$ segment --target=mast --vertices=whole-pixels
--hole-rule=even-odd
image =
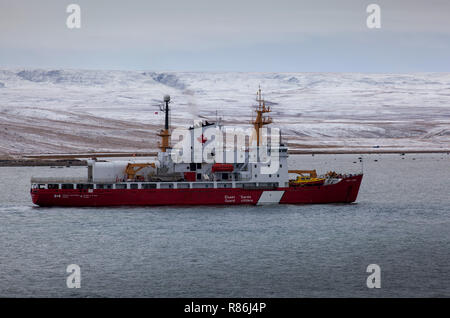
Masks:
[[[170,96],[165,94],[164,99],[164,105],[160,107],[160,110],[164,112],[165,114],[165,125],[163,130],[162,128],[158,134],[161,138],[161,142],[159,144],[159,148],[160,148],[162,152],[166,152],[166,149],[170,148],[169,140],[171,133],[170,135],[169,126],[169,110]]]
[[[260,140],[261,128],[265,125],[272,123],[272,119],[271,117],[267,117],[263,114],[267,113],[271,112],[271,111],[270,107],[266,107],[264,99],[262,97],[261,88],[259,87],[257,94],[256,100],[258,103],[255,110],[256,114],[256,118],[252,121],[252,123],[254,127],[256,135],[257,145],[259,148],[261,140],[260,142]]]

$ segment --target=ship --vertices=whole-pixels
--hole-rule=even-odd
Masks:
[[[137,162],[135,158],[121,161],[109,161],[92,158],[87,161],[87,177],[80,178],[31,177],[31,197],[34,204],[44,207],[56,206],[65,207],[151,206],[240,205],[352,203],[356,201],[363,176],[362,172],[354,174],[330,172],[319,176],[315,170],[288,169],[288,148],[281,138],[281,132],[271,135],[270,146],[267,137],[263,132],[273,120],[268,114],[273,110],[266,103],[259,88],[251,122],[252,132],[244,146],[220,151],[223,142],[219,142],[221,138],[211,138],[211,132],[222,133],[225,127],[219,122],[201,121],[184,130],[183,147],[176,145],[172,146],[174,131],[170,129],[169,106],[171,99],[169,95],[164,96],[160,109],[165,115],[164,127],[157,134],[161,139],[156,159],[151,162]],[[216,147],[211,147],[213,140]]]

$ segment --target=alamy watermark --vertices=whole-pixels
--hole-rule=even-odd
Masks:
[[[375,264],[371,264],[367,266],[366,272],[371,274],[367,277],[366,283],[367,287],[371,289],[376,288],[381,288],[381,269],[379,265]]]
[[[67,288],[81,288],[81,270],[79,265],[75,264],[71,264],[67,266],[66,271],[66,272],[71,274],[67,277],[66,282]]]
[[[70,13],[66,20],[66,24],[67,28],[72,29],[77,29],[81,28],[81,9],[79,5],[77,4],[71,4],[67,6],[66,11],[68,13]]]
[[[259,146],[257,146],[258,134],[254,128],[229,127],[224,128],[216,127],[210,127],[203,130],[197,122],[192,129],[174,129],[171,134],[171,141],[174,146],[171,152],[171,158],[174,163],[180,163],[262,163],[261,170],[261,174],[272,174],[277,172],[279,167],[280,149],[281,145],[280,128],[272,128],[269,129],[264,127],[259,130]]]
[[[371,4],[367,6],[366,11],[369,15],[366,20],[366,24],[369,29],[372,29],[377,28],[377,29],[381,28],[381,9],[379,5],[377,4]]]

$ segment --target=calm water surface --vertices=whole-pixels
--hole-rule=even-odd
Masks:
[[[86,167],[57,169],[37,167],[0,168],[0,296],[5,297],[290,297],[398,297],[417,296],[450,297],[450,154],[424,155],[374,155],[364,155],[364,177],[357,204],[217,207],[73,208],[41,208],[33,206],[29,194],[29,180],[32,175],[78,175],[86,173]],[[317,155],[313,156],[291,156],[289,165],[304,169],[317,168],[321,172],[333,169],[361,170],[361,164],[355,155]],[[380,265],[382,272],[382,289],[366,288],[366,266],[373,263]],[[66,284],[66,266],[73,263],[81,265],[81,289],[67,289]]]

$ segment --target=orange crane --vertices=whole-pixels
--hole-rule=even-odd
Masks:
[[[127,168],[126,166],[125,172],[127,175],[127,179],[135,180],[137,172],[145,168],[150,167],[156,168],[156,165],[153,163],[128,163]]]

